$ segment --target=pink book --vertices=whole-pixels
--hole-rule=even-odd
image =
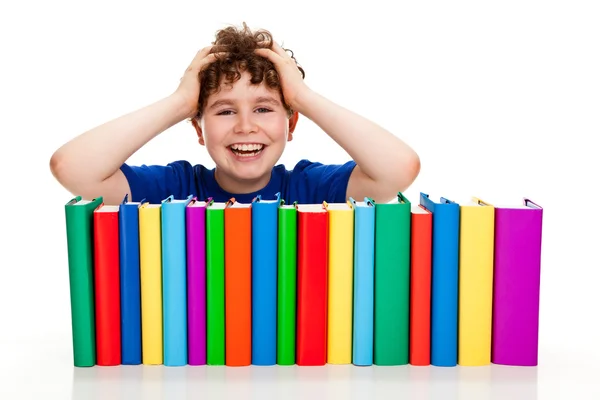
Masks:
[[[186,208],[187,285],[188,327],[188,365],[206,365],[206,257],[205,232],[206,206],[210,199],[206,201],[198,201],[195,197]]]
[[[515,366],[536,366],[538,362],[538,339],[542,230],[543,209],[525,197],[521,206],[503,206],[495,205],[495,240],[492,333],[492,363]]]

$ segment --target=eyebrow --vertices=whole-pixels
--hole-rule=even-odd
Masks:
[[[279,106],[281,103],[276,99],[272,97],[266,96],[261,96],[256,98],[255,102],[258,103],[267,103],[271,104],[275,106]],[[230,106],[234,105],[234,101],[233,101],[229,99],[222,99],[216,101],[208,107],[210,108],[208,109],[214,109],[224,105]]]
[[[210,109],[214,109],[224,105],[230,105],[230,106],[234,104],[233,101],[225,99],[221,99],[214,102],[209,108]]]
[[[281,105],[280,104],[280,102],[276,99],[272,97],[264,96],[260,96],[262,97],[258,97],[256,100],[257,103],[267,103],[277,106]]]

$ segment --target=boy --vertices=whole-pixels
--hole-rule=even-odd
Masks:
[[[268,31],[252,32],[245,24],[240,29],[229,27],[218,32],[214,44],[199,51],[185,72],[177,89],[170,95],[154,103],[85,132],[62,146],[51,156],[50,165],[53,175],[69,192],[88,198],[102,196],[106,204],[119,204],[127,193],[131,201],[145,200],[155,204],[172,195],[178,200],[193,195],[201,199],[211,197],[216,201],[226,201],[233,197],[239,202],[248,203],[260,193],[264,199],[272,199],[278,191],[287,203],[345,202],[349,197],[362,200],[366,195],[379,203],[393,199],[398,191],[405,191],[416,178],[420,170],[419,156],[407,144],[382,128],[360,116],[337,105],[308,88],[304,81],[304,71],[288,53],[274,42]],[[190,119],[196,131],[200,145],[205,146],[216,167],[210,170],[201,165],[192,166],[188,161],[176,161],[165,166],[155,165],[132,166],[125,163],[130,156],[158,134],[184,119]],[[302,160],[290,172],[282,165],[276,165],[288,141],[292,140],[299,114],[311,119],[348,153],[353,159],[342,165],[328,165]]]

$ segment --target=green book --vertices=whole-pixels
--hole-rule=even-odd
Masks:
[[[215,202],[211,200],[206,209],[206,287],[207,325],[206,329],[207,351],[207,365],[225,365],[225,259],[224,236],[224,210],[227,203],[221,202]]]
[[[295,365],[296,319],[296,293],[297,247],[297,216],[296,203],[287,206],[281,199],[278,211],[278,275],[277,314],[277,365]]]
[[[69,201],[65,206],[65,213],[70,289],[73,355],[74,367],[88,367],[96,365],[94,284],[93,253],[94,244],[93,231],[93,212],[103,202],[103,198],[99,197],[91,200],[83,200],[81,196],[77,196]]]
[[[374,301],[375,305],[374,316],[374,365],[401,365],[408,364],[409,358],[409,320],[410,298],[410,240],[411,204],[402,193],[398,193],[397,198],[388,203],[376,203],[375,208],[376,219],[375,240],[375,286]]]

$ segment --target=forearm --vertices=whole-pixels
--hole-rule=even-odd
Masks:
[[[76,137],[59,148],[52,157],[51,162],[52,171],[59,181],[70,186],[79,182],[88,184],[105,180],[112,176],[128,158],[150,140],[168,128],[185,118],[184,108],[178,97],[172,95],[140,109],[112,120],[94,128]]]
[[[403,176],[407,177],[405,181],[411,180],[414,175],[413,169],[418,167],[418,157],[412,148],[400,139],[378,125],[359,115],[338,105],[318,94],[308,90],[304,95],[298,97],[297,110],[315,123],[322,129],[352,157],[360,167],[363,173],[374,181],[404,187],[407,182],[402,182]],[[402,171],[407,171],[403,175]]]

